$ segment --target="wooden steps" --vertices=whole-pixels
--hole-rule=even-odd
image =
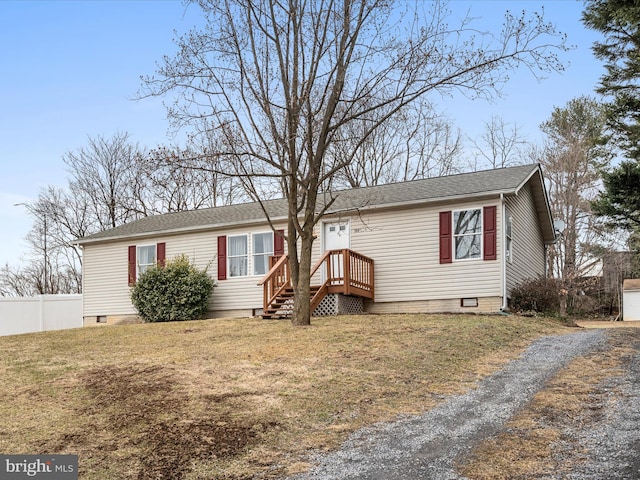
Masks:
[[[264,319],[283,319],[291,317],[293,309],[293,301],[294,293],[293,288],[287,287],[281,291],[265,310],[261,316]],[[311,294],[310,292],[311,299],[317,293],[321,286],[311,286],[310,288]]]

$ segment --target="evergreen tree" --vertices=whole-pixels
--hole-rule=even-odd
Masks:
[[[611,171],[603,174],[603,182],[604,190],[592,205],[593,211],[599,215],[609,217],[613,226],[620,227],[630,231],[637,230],[640,226],[640,162],[627,161],[622,163]]]
[[[601,42],[595,42],[593,50],[596,57],[604,62],[606,72],[601,78],[597,92],[609,97],[611,101],[607,104],[609,125],[612,129],[615,142],[625,153],[628,158],[640,161],[640,0],[590,0],[583,14],[583,22],[588,27],[603,33],[605,39]]]
[[[590,0],[586,4],[582,19],[586,26],[604,34],[604,41],[595,43],[593,49],[596,57],[604,62],[606,71],[602,77],[597,92],[610,98],[606,106],[608,126],[610,130],[609,145],[620,150],[627,159],[618,166],[604,175],[604,190],[593,205],[593,209],[597,214],[609,217],[619,225],[630,230],[640,227],[640,196],[637,192],[640,179],[640,0]]]

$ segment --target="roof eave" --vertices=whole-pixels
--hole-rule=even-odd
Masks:
[[[260,219],[249,220],[242,222],[230,222],[215,224],[210,224],[193,227],[194,226],[144,232],[96,238],[76,239],[72,244],[82,246],[88,244],[108,243],[113,242],[131,239],[136,239],[161,236],[165,235],[168,236],[177,235],[183,233],[197,233],[205,231],[212,231],[219,230],[230,227],[236,227],[240,225],[253,225],[267,222],[266,218]],[[287,217],[272,217],[271,222],[276,223],[287,219]]]
[[[381,204],[357,206],[333,210],[328,211],[325,215],[329,215],[351,211],[364,211],[384,209],[400,208],[410,206],[418,206],[428,204],[441,204],[450,203],[455,201],[459,203],[468,200],[476,200],[484,198],[498,198],[502,195],[515,195],[515,190],[511,188],[505,189],[488,191],[476,192],[469,194],[449,195],[451,196],[423,199],[419,199],[410,201],[396,202],[392,202]]]
[[[551,212],[549,198],[540,164],[538,163],[536,167],[521,183],[516,189],[516,195],[528,182],[535,182],[535,188],[533,190],[534,201],[542,230],[544,243],[548,245],[556,242],[556,235],[553,223],[553,216]]]
[[[476,200],[482,198],[497,198],[501,195],[512,195],[517,192],[512,188],[499,190],[476,192],[469,194],[454,195],[443,197],[415,200],[407,202],[391,202],[382,204],[357,206],[350,207],[339,209],[331,209],[324,215],[332,215],[352,211],[366,211],[416,206],[428,204],[442,204],[454,201]],[[72,243],[80,246],[92,244],[108,243],[126,240],[132,240],[151,237],[153,236],[176,235],[183,233],[197,233],[205,231],[213,231],[241,225],[253,225],[267,222],[265,218],[261,218],[240,222],[229,222],[217,224],[212,224],[193,227],[186,227],[112,236],[107,237],[79,239]],[[270,218],[273,223],[287,220],[287,217]]]

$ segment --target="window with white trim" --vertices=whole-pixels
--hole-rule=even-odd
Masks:
[[[228,244],[227,252],[228,272],[230,277],[248,276],[248,239],[247,235],[241,235],[239,236],[228,236],[227,240]]]
[[[273,232],[268,232],[264,233],[254,233],[252,237],[252,241],[253,275],[257,275],[264,276],[269,270],[269,257],[274,255],[274,243]]]
[[[480,259],[482,252],[482,209],[472,209],[468,210],[453,211],[453,223],[454,257],[457,260]]]
[[[156,244],[152,245],[147,245],[137,246],[136,252],[137,264],[137,275],[138,277],[150,268],[156,265]]]

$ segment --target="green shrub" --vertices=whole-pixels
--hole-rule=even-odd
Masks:
[[[555,315],[560,313],[561,283],[558,279],[540,277],[524,281],[516,286],[511,292],[510,305],[511,309],[517,312],[535,312]]]
[[[192,320],[204,317],[208,309],[208,302],[214,286],[213,280],[208,276],[206,270],[199,270],[191,264],[188,258],[183,255],[170,261],[163,267],[150,268],[140,275],[136,283],[131,290],[131,300],[144,322],[158,322]]]

